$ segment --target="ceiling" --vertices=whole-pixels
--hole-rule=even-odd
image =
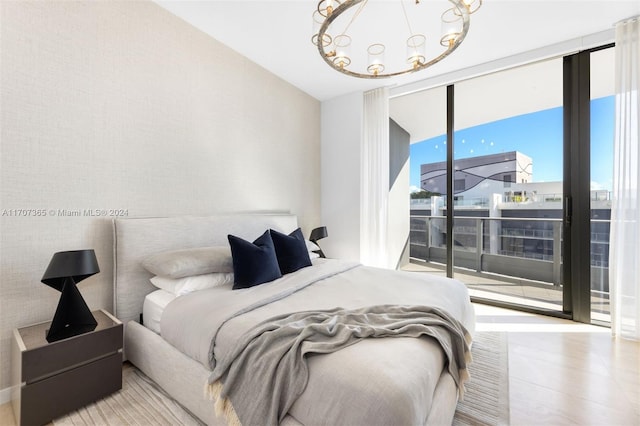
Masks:
[[[157,4],[317,99],[321,101],[349,93],[384,86],[400,85],[440,75],[549,45],[611,29],[617,21],[640,14],[640,0],[484,0],[482,8],[471,16],[471,27],[466,39],[456,51],[439,63],[423,71],[404,76],[380,80],[360,79],[346,76],[332,69],[324,62],[311,42],[312,24],[311,15],[318,3],[312,0],[277,1],[271,0],[156,0]],[[378,10],[373,22],[380,22],[375,32],[383,28],[390,33],[404,34],[407,28],[402,19],[384,19],[391,14],[385,12],[385,7],[398,7],[397,0],[370,0],[372,9]],[[422,4],[438,10],[445,10],[450,3],[446,0],[422,0]]]

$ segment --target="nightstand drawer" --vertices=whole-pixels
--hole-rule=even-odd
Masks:
[[[97,323],[96,328],[92,331],[50,343],[46,339],[46,332],[52,322],[46,322],[16,329],[14,333],[12,356],[12,402],[17,424],[22,425],[45,424],[58,417],[121,389],[122,383],[122,368],[123,326],[120,321],[104,310],[92,311]]]
[[[122,347],[123,338],[122,329],[122,323],[117,326],[98,332],[74,337],[46,345],[23,353],[22,366],[22,381],[28,383],[56,372],[66,370],[86,361],[103,356],[107,353],[116,352]]]
[[[20,423],[26,425],[41,425],[89,403],[104,397],[120,389],[122,385],[122,353],[115,354],[23,387],[21,395],[21,404]]]

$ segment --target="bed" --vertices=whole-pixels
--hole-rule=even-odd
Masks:
[[[357,311],[362,319],[371,317],[373,307],[404,307],[397,315],[407,315],[406,305],[412,307],[411,315],[429,305],[426,315],[441,321],[443,314],[467,334],[467,343],[476,323],[466,287],[458,281],[422,274],[378,269],[332,259],[313,259],[313,265],[277,279],[270,283],[242,290],[235,290],[222,286],[176,297],[158,290],[149,280],[154,276],[141,265],[150,256],[169,251],[205,247],[228,246],[228,234],[251,241],[269,229],[289,233],[298,227],[296,215],[286,214],[240,214],[198,217],[148,218],[123,218],[114,220],[114,313],[125,325],[125,357],[157,383],[170,395],[207,425],[222,425],[238,421],[229,412],[236,402],[219,398],[217,415],[212,399],[221,391],[220,384],[230,377],[212,382],[212,369],[225,363],[243,336],[262,326],[289,319],[295,313],[305,313],[304,321],[313,314],[352,315]],[[357,339],[334,351],[305,357],[308,370],[303,389],[277,418],[279,423],[285,425],[336,424],[390,424],[433,424],[451,424],[459,393],[456,383],[464,380],[451,371],[450,348],[443,348],[436,338],[416,338],[403,335]],[[210,317],[217,325],[211,326],[199,317]],[[140,321],[144,308],[146,320]],[[240,369],[245,372],[251,362]]]

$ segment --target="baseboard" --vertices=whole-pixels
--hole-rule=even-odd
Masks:
[[[10,388],[1,389],[0,392],[0,405],[7,403],[11,401],[11,388],[9,387]]]

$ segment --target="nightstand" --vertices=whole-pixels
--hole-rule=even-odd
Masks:
[[[52,322],[42,323],[14,330],[12,354],[12,401],[14,413],[18,425],[41,425],[121,389],[122,385],[122,362],[123,326],[120,321],[104,310],[92,311],[98,325],[93,331],[50,343],[46,339],[46,331]]]

